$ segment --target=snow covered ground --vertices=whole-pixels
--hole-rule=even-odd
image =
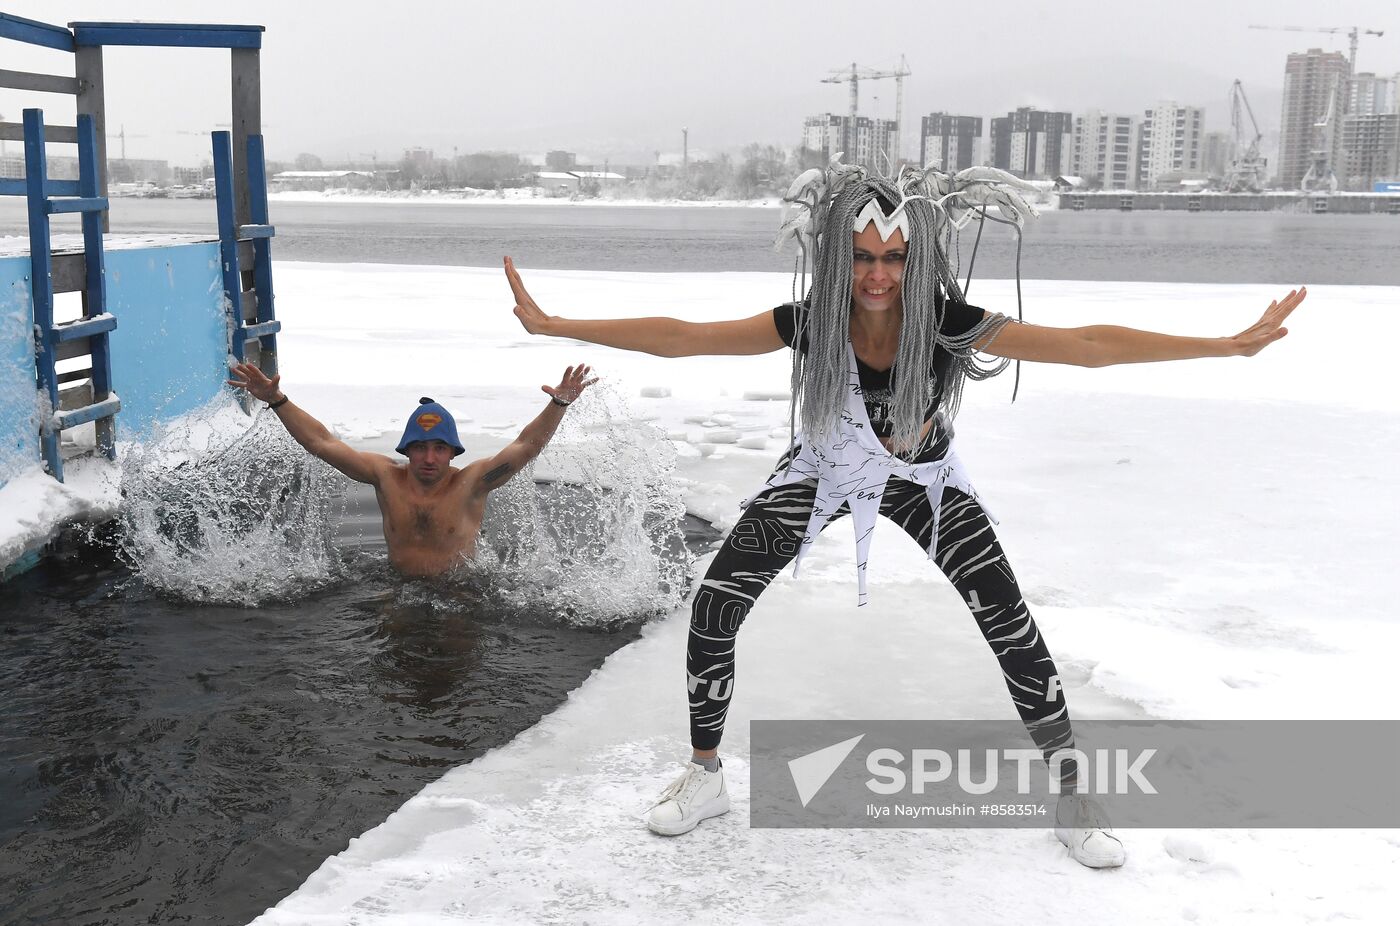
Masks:
[[[869,608],[856,612],[851,535],[838,526],[815,549],[801,578],[780,577],[743,629],[738,689],[724,748],[736,809],[687,837],[670,841],[645,832],[637,817],[687,753],[681,666],[687,615],[677,612],[610,659],[560,710],[509,746],[449,774],[323,867],[259,923],[602,922],[1007,922],[1034,917],[1085,922],[1302,922],[1338,918],[1378,921],[1388,909],[1400,841],[1394,832],[1129,831],[1129,867],[1101,874],[1078,867],[1046,831],[766,831],[747,828],[747,719],[770,717],[1013,717],[1000,677],[962,604],[898,530],[877,530]],[[961,450],[1002,522],[1001,534],[1083,717],[1393,717],[1387,656],[1400,641],[1388,580],[1395,554],[1400,407],[1378,364],[1355,363],[1365,343],[1386,343],[1397,329],[1395,289],[1317,288],[1295,318],[1292,335],[1260,357],[1102,370],[1026,366],[1020,400],[1009,406],[1009,378],[973,387],[959,425]],[[421,389],[440,393],[483,441],[508,433],[540,404],[537,388],[570,362],[589,360],[631,397],[632,410],[678,438],[691,509],[727,525],[781,450],[787,404],[744,398],[786,389],[786,356],[666,360],[525,336],[497,273],[481,270],[306,266],[280,272],[285,387],[354,435],[392,437]],[[790,282],[784,275],[543,273],[522,269],[546,311],[579,315],[676,314],[700,320],[751,314],[787,298]],[[1230,333],[1249,324],[1277,292],[1268,287],[1027,283],[1030,317],[1050,325],[1110,321],[1200,334]],[[972,301],[1006,309],[1013,294],[1008,283],[976,282]],[[705,440],[735,433],[766,440],[762,450]]]
[[[1046,830],[749,830],[747,720],[755,718],[1014,718],[994,661],[958,597],[899,530],[881,524],[870,569],[871,605],[857,612],[851,532],[845,521],[825,533],[798,577],[780,576],[740,633],[737,689],[723,748],[735,810],[676,840],[652,836],[637,819],[688,753],[682,667],[687,612],[670,614],[608,660],[560,709],[508,746],[449,773],[321,868],[258,924],[409,923],[885,922],[1288,923],[1330,920],[1389,922],[1400,842],[1396,831],[1127,830],[1128,867],[1104,873],[1080,868]],[[1400,335],[1396,287],[1317,287],[1291,322],[1292,335],[1258,357],[1091,370],[1025,365],[1019,400],[1010,405],[1011,376],[971,386],[958,425],[960,451],[1001,524],[998,530],[1065,679],[1071,709],[1083,718],[1395,718],[1392,656],[1400,642],[1391,581],[1400,531],[1400,402],[1374,349]],[[456,413],[470,453],[495,448],[543,405],[540,388],[573,362],[592,362],[632,408],[676,440],[689,508],[727,527],[767,473],[785,440],[787,356],[665,360],[524,334],[500,272],[468,268],[278,264],[283,389],[346,436],[374,449],[391,445],[419,395],[434,395]],[[702,320],[754,314],[790,297],[786,275],[538,272],[520,268],[545,311],[576,316],[671,314]],[[1246,328],[1281,291],[1270,286],[1026,282],[1028,320],[1055,325],[1107,322],[1213,336]],[[1011,283],[975,281],[970,301],[1014,312]]]

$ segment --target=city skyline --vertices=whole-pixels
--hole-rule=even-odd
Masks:
[[[439,152],[505,150],[534,154],[565,147],[592,161],[644,162],[656,152],[679,152],[682,127],[689,127],[692,152],[731,151],[751,141],[796,147],[803,117],[816,112],[846,112],[848,87],[819,82],[850,63],[887,68],[905,54],[913,74],[906,81],[903,155],[915,158],[917,117],[937,111],[992,116],[1025,106],[1078,113],[1090,109],[1130,112],[1161,98],[1207,109],[1211,128],[1221,128],[1233,78],[1243,79],[1263,123],[1278,125],[1285,55],[1312,47],[1345,50],[1346,36],[1248,29],[1249,24],[1358,26],[1386,31],[1361,41],[1359,68],[1385,74],[1400,70],[1400,25],[1386,3],[1338,3],[1319,22],[1311,7],[1291,0],[1237,11],[1193,0],[1108,22],[1089,5],[1060,5],[1052,17],[1026,1],[999,5],[996,22],[957,22],[951,6],[895,2],[881,6],[881,16],[851,15],[851,28],[835,29],[832,16],[803,3],[713,4],[704,12],[621,0],[603,15],[568,4],[543,4],[526,16],[506,7],[419,3],[410,17],[386,17],[375,4],[276,4],[251,0],[235,18],[267,26],[263,53],[264,121],[272,157],[288,161],[306,150],[330,160],[374,156],[387,161],[419,145]],[[176,164],[199,163],[209,128],[228,117],[208,105],[227,85],[226,66],[199,51],[173,50],[138,56],[114,49],[107,54],[109,125],[114,134],[125,126],[130,157],[164,157]],[[206,20],[213,14],[166,0],[56,3],[0,3],[11,14],[59,22],[99,19]],[[893,118],[894,89],[888,81],[861,86],[861,116]],[[63,73],[63,54],[21,48],[6,67]],[[0,104],[8,119],[33,102],[7,91]]]

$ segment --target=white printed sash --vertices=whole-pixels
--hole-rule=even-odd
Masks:
[[[848,341],[848,393],[836,432],[822,444],[806,440],[799,432],[792,447],[797,451],[789,467],[774,472],[761,490],[742,504],[745,509],[758,495],[771,489],[811,479],[817,480],[816,494],[806,531],[794,563],[795,575],[812,543],[827,523],[835,517],[844,503],[849,507],[855,532],[857,552],[858,606],[867,604],[866,571],[872,534],[888,479],[894,476],[924,486],[932,512],[932,531],[927,555],[933,559],[937,546],[943,488],[953,487],[981,502],[962,463],[950,443],[948,451],[941,459],[914,464],[900,459],[886,450],[873,430],[865,406],[853,349]],[[987,510],[988,517],[995,523],[997,519]]]

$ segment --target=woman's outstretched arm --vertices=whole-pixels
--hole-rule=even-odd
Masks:
[[[785,347],[770,310],[748,318],[706,323],[689,322],[669,317],[614,319],[572,319],[545,314],[527,291],[510,257],[504,259],[505,272],[515,300],[514,313],[528,333],[569,338],[621,349],[637,351],[665,357],[680,357],[704,355],[752,355],[774,351]]]
[[[1233,356],[1251,356],[1288,334],[1283,322],[1308,295],[1304,287],[1290,292],[1283,300],[1273,302],[1257,323],[1234,336],[1217,338],[1178,336],[1118,326],[1099,325],[1076,328],[1056,328],[1019,324],[1006,325],[977,347],[981,352],[1011,359],[1096,367],[1119,364]]]

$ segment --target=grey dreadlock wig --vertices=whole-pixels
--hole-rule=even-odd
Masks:
[[[857,218],[873,200],[884,216],[906,226],[907,255],[902,284],[903,318],[893,372],[893,445],[898,453],[912,449],[918,441],[933,384],[929,378],[936,346],[951,352],[954,360],[942,389],[944,409],[950,418],[957,413],[965,380],[985,379],[1006,369],[1007,360],[991,363],[978,359],[973,345],[1011,321],[1005,315],[990,313],[975,329],[955,338],[941,335],[945,299],[964,300],[957,267],[948,260],[958,232],[976,215],[1020,227],[1025,219],[1036,214],[1020,193],[1035,189],[1010,174],[990,168],[972,168],[951,176],[932,169],[904,169],[894,181],[870,174],[862,168],[835,163],[825,170],[811,169],[796,179],[785,197],[784,222],[776,244],[795,239],[799,249],[794,285],[794,302],[806,295],[810,308],[796,333],[799,344],[805,334],[809,350],[793,352],[792,386],[794,431],[800,406],[801,431],[815,440],[831,433],[837,426],[848,388],[847,365],[853,265],[852,233]]]

